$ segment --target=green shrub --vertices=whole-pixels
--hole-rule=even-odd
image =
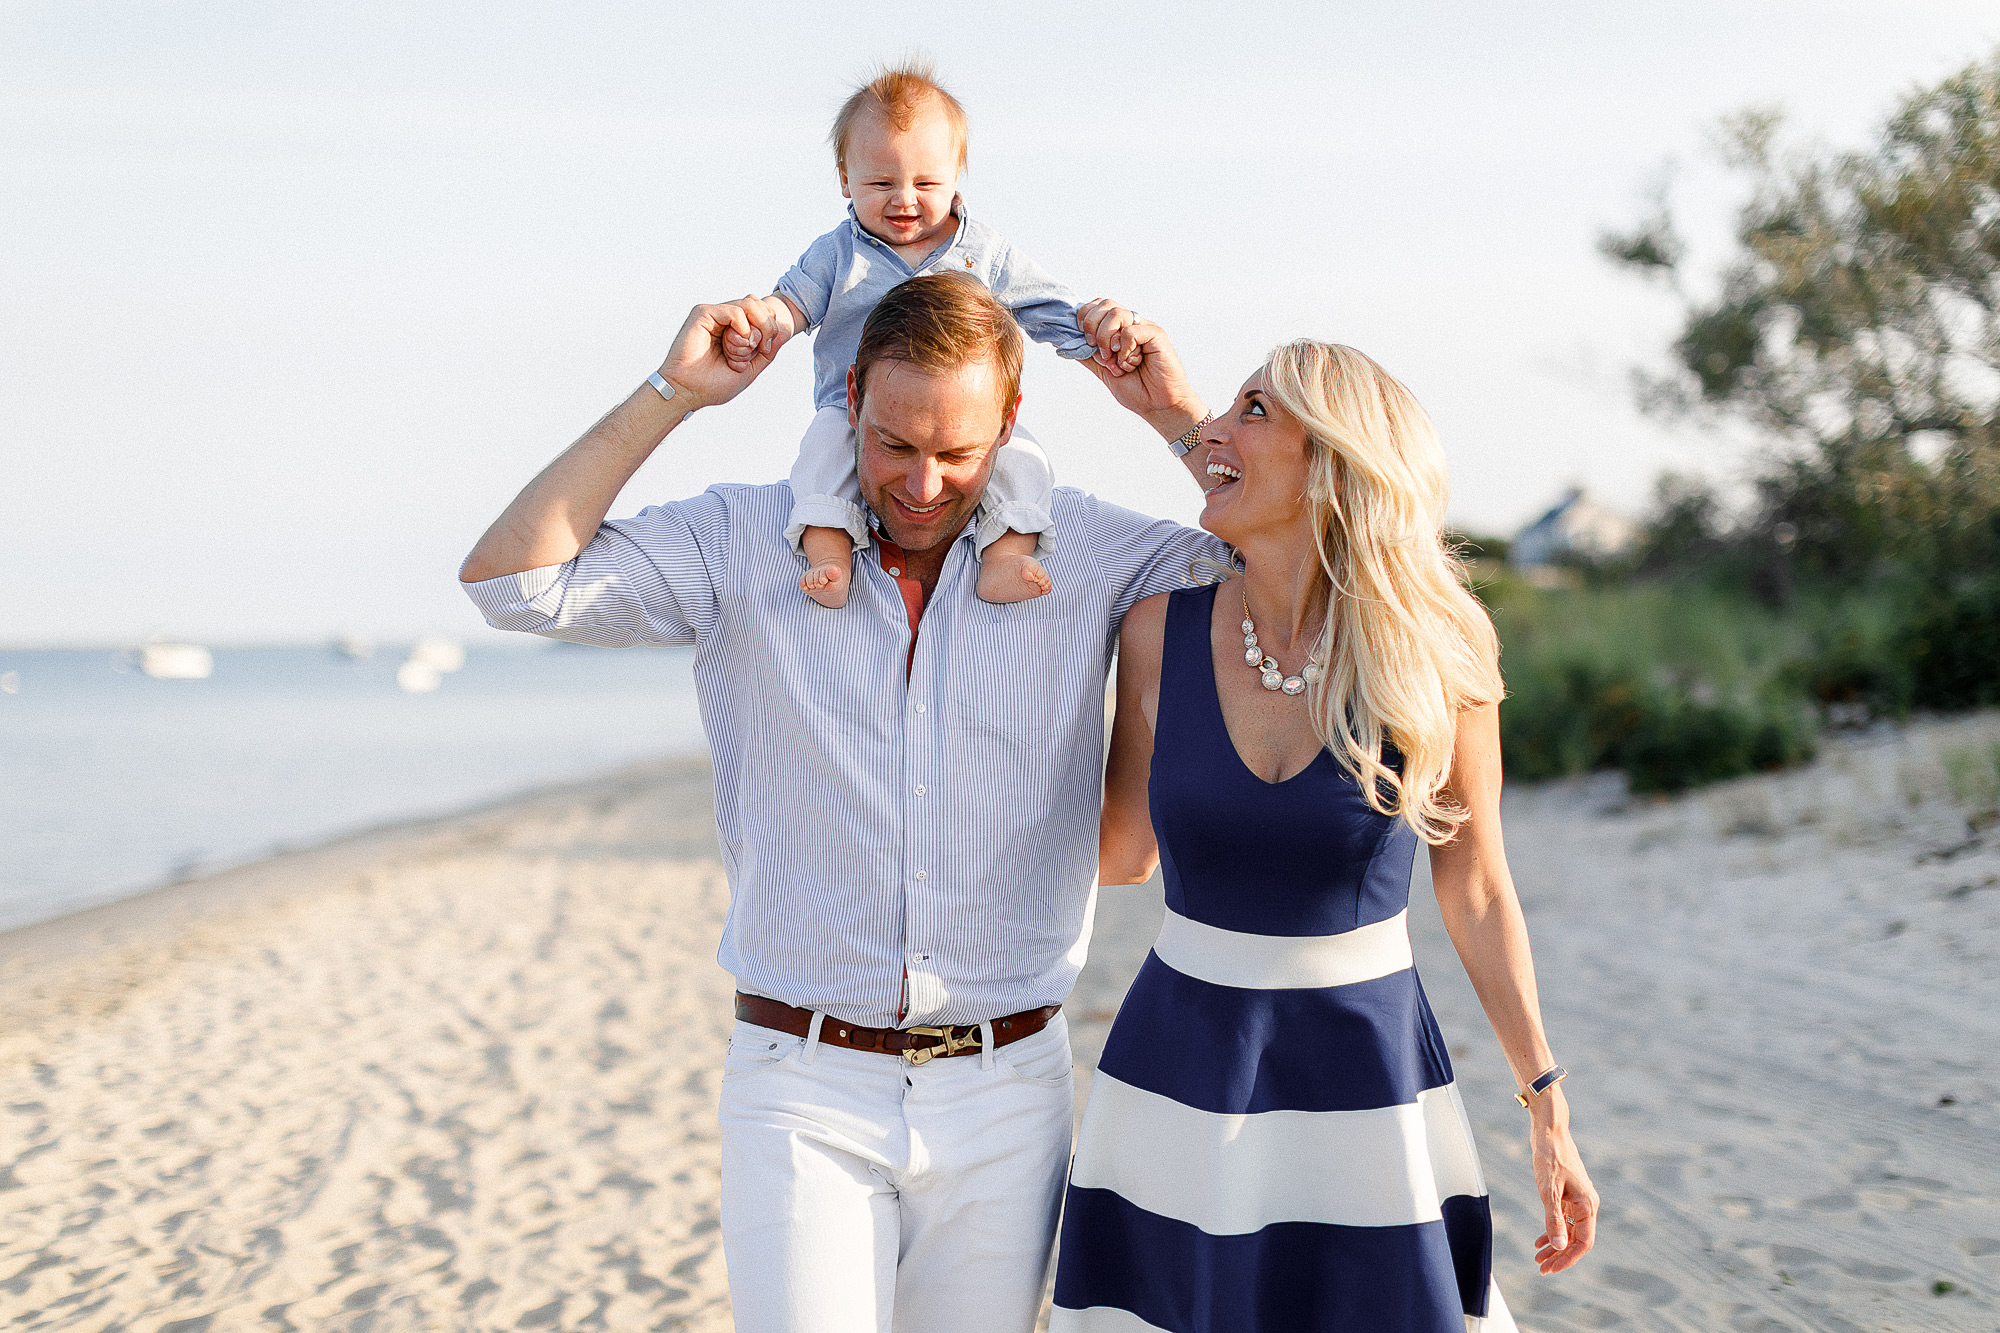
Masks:
[[[1638,727],[1645,688],[1642,682],[1620,667],[1580,658],[1562,662],[1531,677],[1510,681],[1510,696],[1500,710],[1503,753],[1508,773],[1527,781],[1579,774],[1609,765],[1625,738]]]
[[[1846,722],[1862,722],[1874,717],[1904,717],[1911,710],[1913,693],[1912,664],[1902,643],[1907,631],[1911,594],[1885,590],[1871,594],[1823,595],[1800,609],[1799,615],[1809,647],[1780,673],[1780,681],[1790,692],[1825,707]]]
[[[1909,665],[1911,698],[1917,706],[1942,710],[1968,709],[2000,703],[2000,579],[1989,577],[1940,595],[1916,612],[1897,642],[1898,655]]]
[[[1751,773],[1784,767],[1809,760],[1815,748],[1811,727],[1796,708],[1777,700],[1762,704],[1702,703],[1673,691],[1654,691],[1637,725],[1612,756],[1635,792],[1674,792]]]
[[[1538,780],[1615,767],[1625,772],[1635,792],[1670,792],[1801,761],[1812,754],[1818,722],[1796,682],[1805,634],[1798,622],[1777,617],[1752,600],[1700,588],[1645,584],[1605,589],[1540,590],[1502,578],[1482,588],[1503,639],[1502,663],[1509,691],[1500,715],[1506,771],[1517,779]]]

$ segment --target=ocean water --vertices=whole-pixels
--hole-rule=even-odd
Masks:
[[[202,680],[156,680],[139,673],[125,655],[96,651],[0,652],[0,930],[44,920],[194,873],[379,823],[444,812],[643,759],[705,752],[691,681],[692,649],[615,650],[536,646],[474,647],[433,693],[405,694],[395,682],[407,645],[385,646],[363,661],[312,648],[215,649],[212,675]]]

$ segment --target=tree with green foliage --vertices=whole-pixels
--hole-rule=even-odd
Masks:
[[[1694,573],[1785,606],[1800,589],[1850,604],[1863,592],[1898,607],[1894,625],[1866,616],[1829,634],[1793,674],[1825,704],[1860,699],[1878,712],[2000,704],[2000,52],[1905,96],[1864,151],[1782,148],[1778,113],[1749,110],[1724,123],[1725,158],[1752,183],[1735,225],[1736,250],[1709,293],[1689,296],[1685,245],[1664,202],[1633,231],[1604,235],[1599,248],[1617,264],[1670,284],[1688,303],[1668,373],[1644,380],[1641,403],[1654,412],[1731,418],[1748,425],[1773,445],[1753,470],[1754,510],[1733,526],[1700,483],[1664,481],[1637,573]]]
[[[1871,148],[1854,152],[1780,151],[1776,113],[1745,112],[1725,124],[1727,159],[1754,184],[1736,222],[1737,252],[1712,296],[1691,298],[1670,373],[1651,382],[1643,398],[1653,411],[1714,413],[1746,422],[1779,445],[1755,477],[1759,506],[1739,536],[1789,546],[1782,556],[1804,576],[1854,586],[1897,568],[1966,573],[2000,567],[2000,51],[1935,85],[1906,95]],[[1663,202],[1656,213],[1631,232],[1604,236],[1600,247],[1615,262],[1682,287],[1686,251]],[[1675,513],[1683,528],[1691,514],[1684,492]]]

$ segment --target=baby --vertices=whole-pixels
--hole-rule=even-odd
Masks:
[[[795,332],[815,330],[815,413],[791,476],[795,502],[787,534],[810,565],[800,581],[802,591],[825,607],[842,607],[848,597],[853,551],[870,540],[855,471],[855,446],[847,412],[846,379],[867,317],[886,292],[912,276],[949,271],[972,274],[1012,311],[1025,333],[1075,361],[1095,354],[1078,325],[1076,298],[996,232],[968,218],[955,186],[966,165],[967,124],[963,109],[922,63],[905,63],[856,88],[836,116],[831,136],[843,196],[851,200],[848,220],[815,241],[778,283],[771,299],[776,332],[764,341],[771,353]],[[975,541],[981,560],[976,593],[990,603],[1016,602],[1047,594],[1053,583],[1036,556],[1041,533],[1051,529],[1052,472],[1036,440],[1017,423],[996,461],[979,510]],[[731,332],[724,340],[725,357],[742,369],[758,351],[758,340]],[[1120,356],[1096,353],[1116,374],[1137,368],[1139,353],[1129,346]]]

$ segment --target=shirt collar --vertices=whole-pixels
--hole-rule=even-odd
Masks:
[[[868,508],[864,499],[862,508],[867,524],[877,544],[887,542],[892,545],[888,538],[879,518],[872,509]],[[976,508],[965,526],[951,541],[955,542],[976,539],[979,520]]]
[[[963,241],[969,221],[969,216],[963,203],[962,194],[955,192],[950,211],[951,215],[958,220],[958,225],[950,241],[925,257],[925,264],[948,253]],[[860,224],[854,204],[850,200],[846,210],[852,236],[856,241],[871,244],[902,260],[901,256],[891,247],[870,233]],[[909,266],[908,261],[903,262],[915,272],[923,266]]]

